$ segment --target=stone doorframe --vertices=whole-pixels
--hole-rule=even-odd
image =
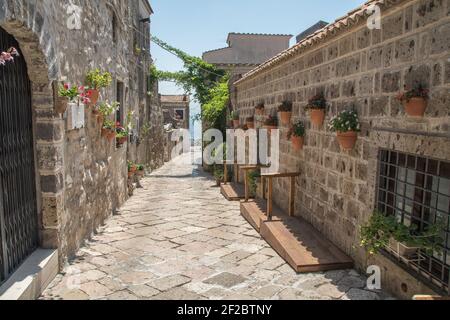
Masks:
[[[0,5],[0,26],[13,36],[18,42],[23,55],[27,65],[28,74],[31,81],[35,154],[35,163],[39,234],[39,243],[42,248],[49,249],[61,249],[61,217],[64,210],[64,120],[54,112],[54,101],[53,84],[59,76],[59,66],[51,33],[43,17],[37,12],[36,3],[32,0],[28,4],[26,8],[19,9],[8,2]],[[13,13],[14,9],[23,12]],[[20,17],[21,21],[15,17]]]

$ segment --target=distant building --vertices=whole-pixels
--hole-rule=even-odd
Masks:
[[[323,28],[329,24],[330,23],[328,23],[324,21],[319,21],[319,22],[315,24],[301,33],[296,37],[296,42],[299,43],[310,35]]]
[[[236,33],[229,33],[227,40],[228,47],[205,52],[203,55],[203,60],[214,65],[218,68],[228,71],[231,75],[231,79],[230,83],[233,83],[246,73],[285,50],[289,48],[292,35],[272,34],[258,34]],[[233,95],[234,88],[232,86],[232,105],[235,98]]]
[[[163,111],[164,117],[164,124],[172,124],[174,128],[190,129],[190,97],[187,95],[160,95],[161,105]]]

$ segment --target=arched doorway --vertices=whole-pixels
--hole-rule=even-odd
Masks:
[[[38,222],[35,175],[32,104],[31,83],[28,75],[26,62],[22,54],[12,62],[7,62],[5,66],[0,66],[0,242],[0,283],[4,282],[38,246]],[[19,45],[15,38],[0,27],[0,50],[5,50],[13,46],[21,53]]]

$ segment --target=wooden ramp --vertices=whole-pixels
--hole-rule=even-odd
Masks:
[[[245,198],[245,189],[243,185],[232,182],[225,184],[221,184],[221,192],[224,197],[229,201],[238,201]]]
[[[249,222],[273,248],[296,272],[301,273],[348,269],[353,268],[353,262],[350,258],[319,232],[311,225],[303,219],[290,217],[284,214],[278,207],[274,206],[273,211],[273,217],[272,221],[268,221],[264,213],[266,208],[265,201],[260,200],[256,200],[241,204],[241,213]]]

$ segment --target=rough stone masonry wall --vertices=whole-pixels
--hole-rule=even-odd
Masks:
[[[127,2],[116,0],[73,1],[82,8],[82,26],[80,30],[71,30],[67,28],[66,19],[67,2],[46,0],[9,0],[0,4],[0,25],[17,38],[24,53],[33,87],[33,104],[35,120],[36,156],[39,190],[38,201],[40,205],[41,246],[51,248],[59,248],[61,262],[72,256],[82,244],[109,215],[127,199],[127,181],[126,148],[116,149],[114,145],[100,136],[100,125],[96,124],[95,118],[90,110],[85,111],[86,128],[68,131],[66,120],[55,113],[53,109],[53,93],[51,87],[51,81],[65,81],[75,84],[83,84],[87,71],[98,68],[111,72],[115,80],[122,80],[129,89],[128,58],[133,49],[129,46],[130,32],[127,22],[128,12]],[[115,84],[101,92],[101,100],[116,101]],[[113,44],[112,31],[112,21],[113,11],[117,18],[117,43]],[[125,97],[126,102],[128,96],[135,94],[130,91]]]
[[[265,71],[260,72],[237,84],[238,96],[237,101],[242,121],[254,113],[254,107],[261,101],[265,102],[267,113],[276,111],[277,105],[284,99],[291,99],[294,103],[293,121],[304,120],[308,128],[304,151],[299,153],[292,150],[286,138],[287,128],[282,128],[281,149],[281,171],[301,171],[301,177],[297,180],[296,213],[309,221],[328,238],[353,257],[360,268],[372,263],[382,266],[384,288],[388,288],[400,297],[410,298],[412,294],[431,291],[426,286],[383,257],[377,257],[375,261],[366,261],[366,254],[359,246],[359,227],[368,220],[375,207],[375,198],[378,150],[384,148],[441,159],[450,159],[450,0],[424,0],[419,1],[394,1],[395,5],[390,8],[383,8],[382,30],[369,30],[363,21],[307,49],[295,54]],[[362,122],[362,130],[355,148],[352,152],[342,152],[333,133],[326,128],[315,130],[311,128],[305,106],[309,98],[319,91],[324,91],[331,105],[326,122],[334,115],[351,106],[355,106]],[[431,97],[425,117],[421,119],[411,119],[406,116],[402,106],[395,98],[405,85],[410,85],[418,81],[423,82],[431,88]],[[277,181],[275,187],[275,197],[277,204],[287,210],[287,181]],[[263,125],[260,118],[257,125]]]

